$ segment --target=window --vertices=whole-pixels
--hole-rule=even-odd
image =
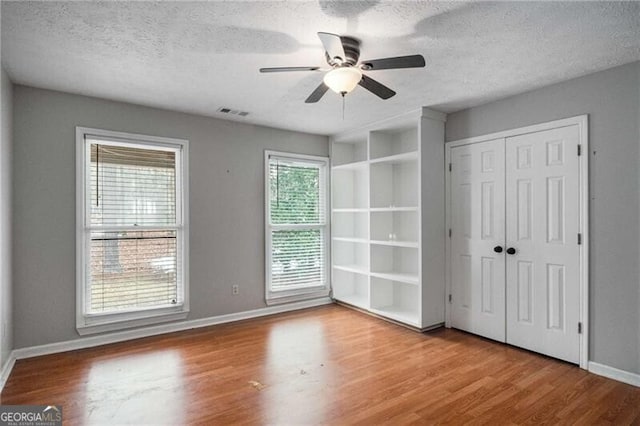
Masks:
[[[78,273],[77,300],[77,328],[81,334],[125,328],[186,317],[188,311],[187,270],[188,231],[186,226],[187,168],[187,141],[129,134],[77,127]]]
[[[328,159],[321,157],[271,152],[265,153],[266,249],[266,298],[268,303],[279,303],[329,295],[327,267],[328,228],[327,213],[327,173]]]

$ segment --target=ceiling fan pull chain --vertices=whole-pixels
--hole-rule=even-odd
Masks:
[[[344,122],[345,114],[345,92],[342,92],[342,118]]]

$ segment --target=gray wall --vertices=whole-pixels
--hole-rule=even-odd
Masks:
[[[79,338],[75,324],[75,125],[186,139],[190,141],[190,320],[264,307],[264,204],[263,151],[267,149],[328,156],[328,139],[324,137],[249,125],[22,86],[14,86],[14,259],[15,347],[19,348]],[[232,296],[231,284],[240,284],[240,296]]]
[[[590,178],[590,360],[628,371],[640,373],[640,257],[640,127],[640,61],[543,88],[449,115],[446,125],[446,140],[450,141],[583,114],[589,114]]]
[[[0,77],[1,81],[0,94],[1,113],[0,118],[0,369],[4,364],[13,347],[12,330],[12,282],[11,259],[11,240],[12,236],[11,217],[11,192],[12,187],[11,178],[12,152],[12,120],[13,106],[12,92],[13,86],[5,71],[0,67]]]

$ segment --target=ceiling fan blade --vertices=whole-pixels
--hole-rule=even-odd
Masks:
[[[319,101],[329,88],[323,83],[325,82],[321,82],[319,86],[313,91],[305,101],[305,103],[315,103]]]
[[[394,57],[371,60],[362,61],[361,66],[363,70],[368,70],[372,71],[377,70],[406,68],[416,68],[425,66],[425,61],[423,55],[410,55],[408,56]]]
[[[318,36],[320,39],[329,58],[329,59],[333,59],[339,57],[342,62],[346,61],[346,56],[342,42],[341,37],[335,34],[322,32],[317,32]]]
[[[383,99],[388,99],[394,96],[397,93],[386,86],[371,78],[363,75],[361,79],[358,84],[364,88],[368,90],[379,97]]]
[[[282,72],[301,71],[315,71],[319,69],[319,67],[272,67],[270,68],[260,68],[259,72],[264,73]]]

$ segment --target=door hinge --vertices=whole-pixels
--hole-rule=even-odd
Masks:
[[[580,245],[582,244],[582,234],[580,233],[578,233],[578,239],[577,237],[578,245]]]
[[[581,148],[581,144],[578,144],[577,147],[577,155],[580,156],[581,156],[582,152]]]
[[[453,229],[449,228],[448,233],[449,238],[453,237],[452,236],[452,230]]]
[[[452,170],[452,163],[449,163],[448,168],[449,168],[449,172],[453,171]]]
[[[449,303],[452,303],[452,295],[450,294],[449,293],[448,298]]]
[[[582,323],[580,322],[578,322],[578,334],[582,334]]]

